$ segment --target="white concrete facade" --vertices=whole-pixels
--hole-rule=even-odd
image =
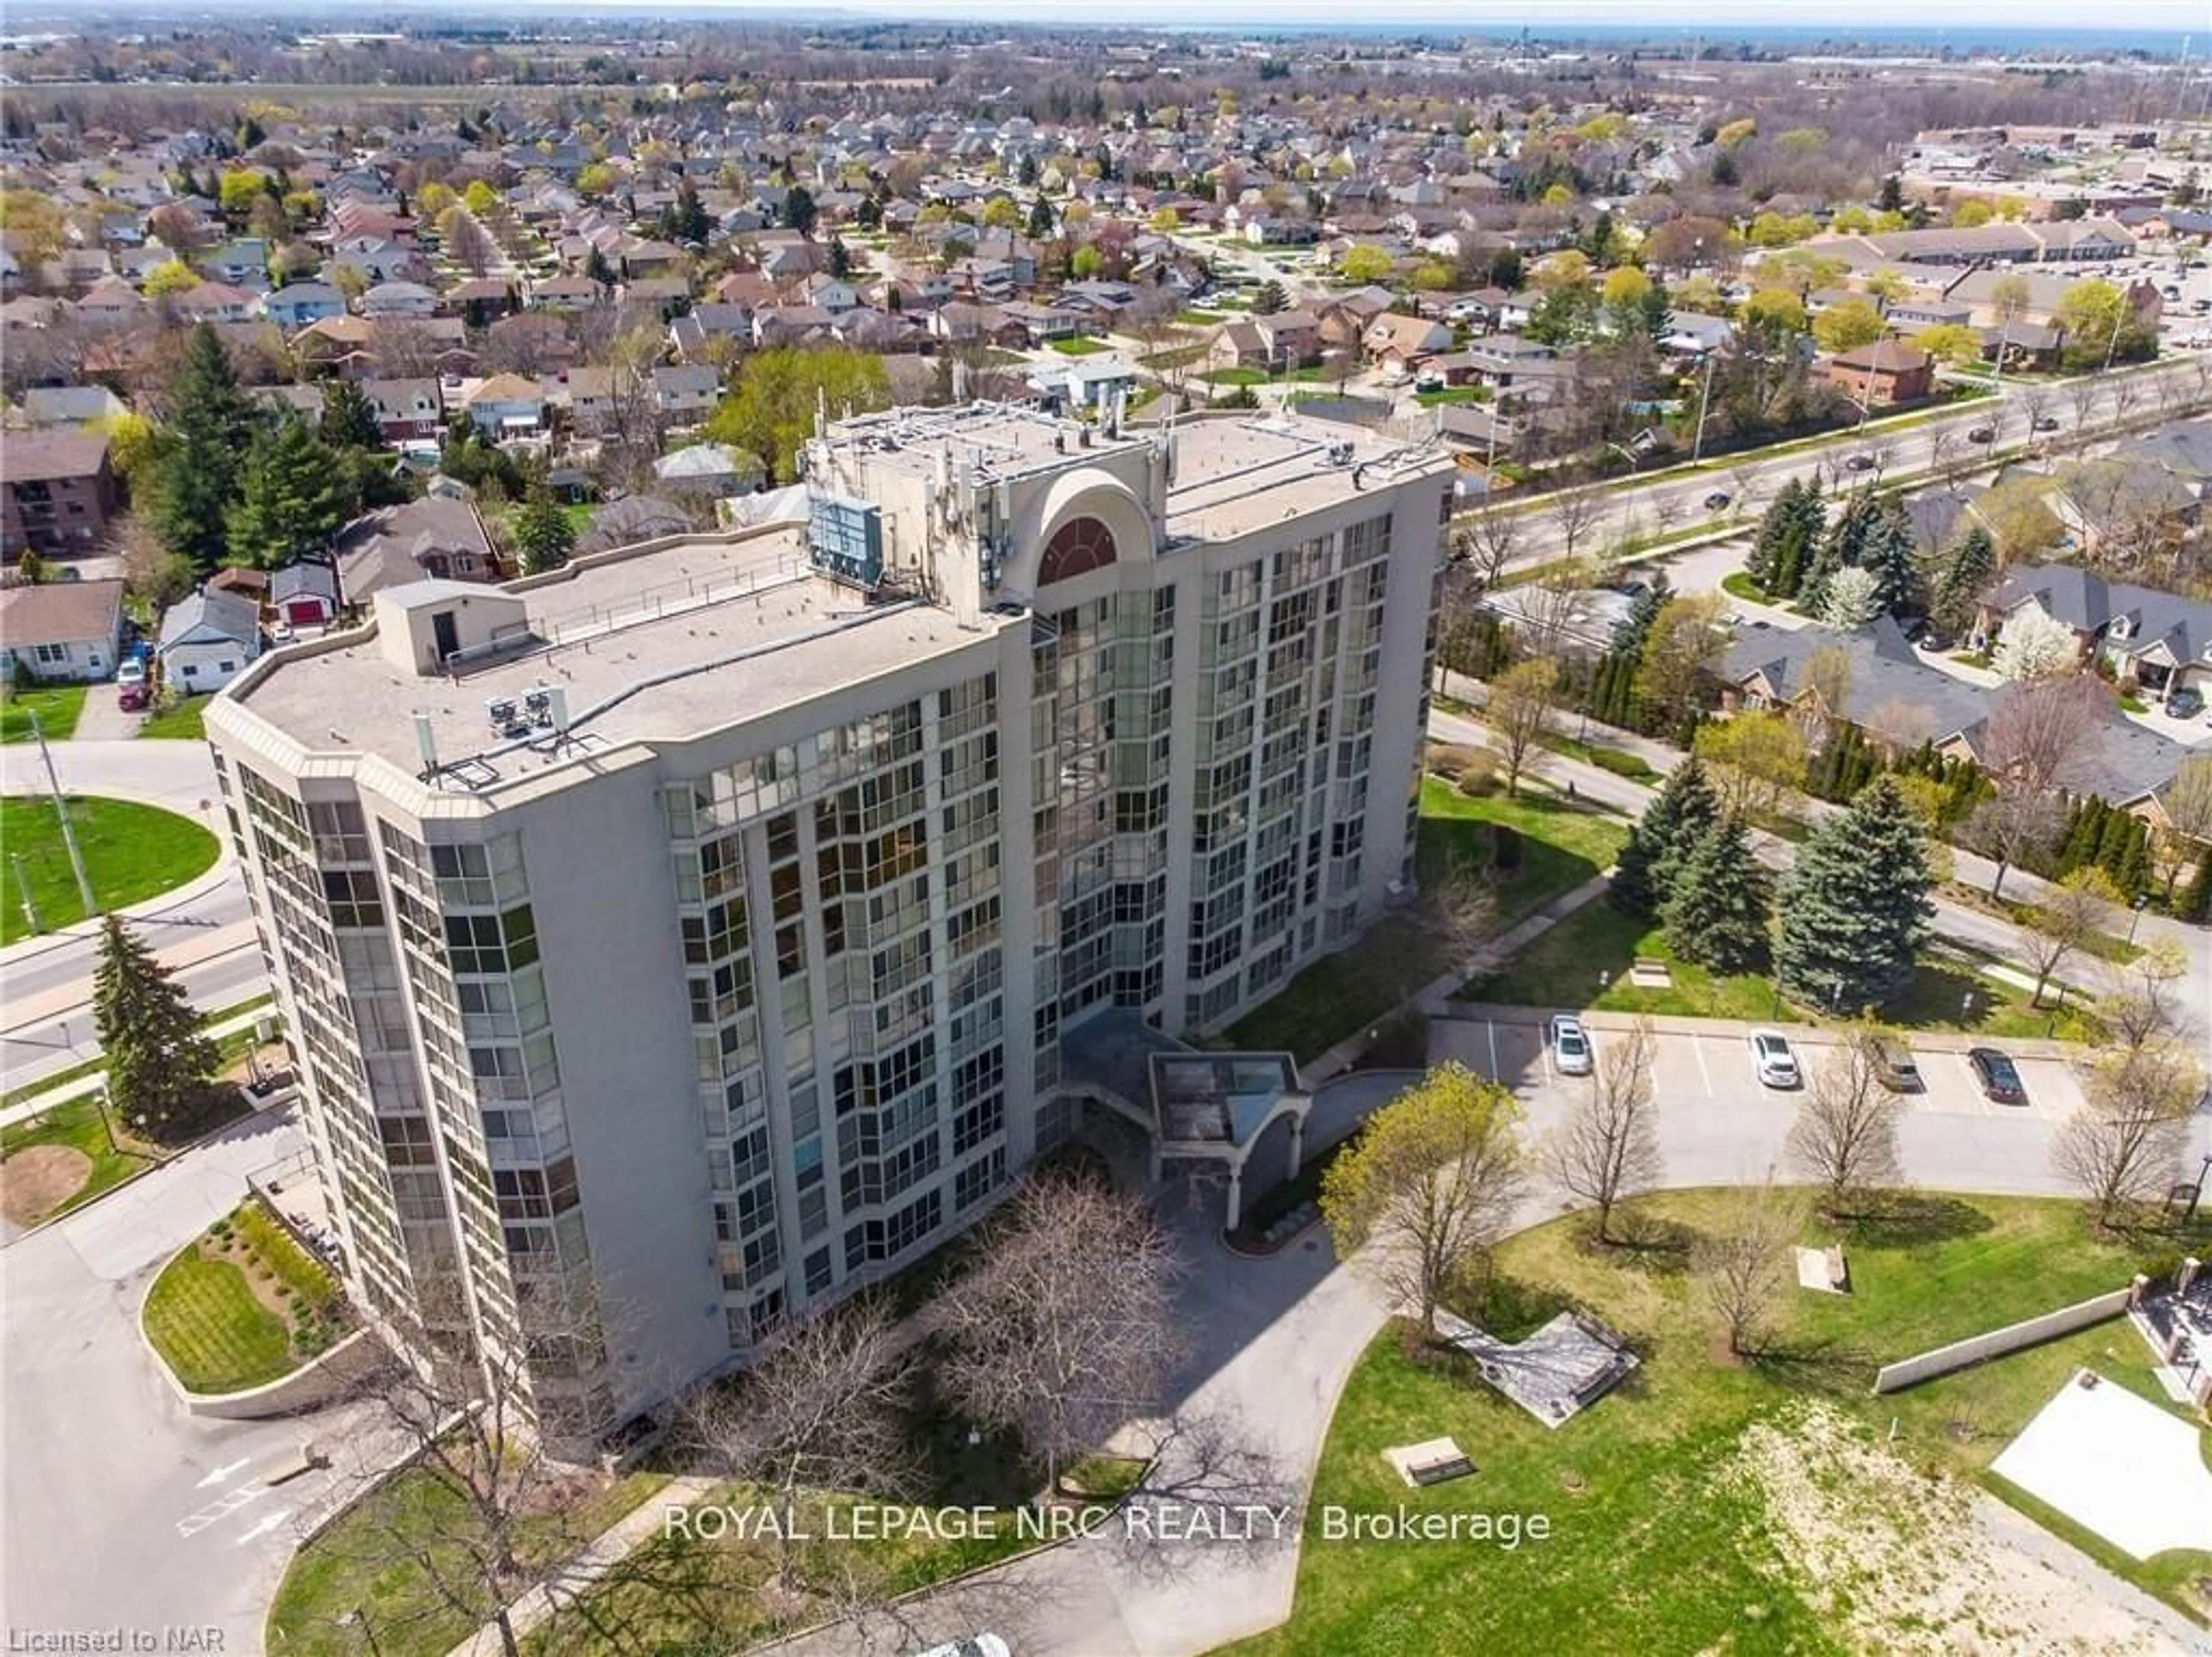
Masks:
[[[275,978],[303,1047],[311,1130],[362,1304],[395,1322],[420,1312],[427,1282],[459,1280],[480,1335],[520,1339],[559,1288],[592,1312],[594,1337],[532,1368],[543,1410],[599,1430],[744,1354],[769,1321],[878,1278],[979,1215],[1040,1149],[1070,1131],[1083,1078],[1062,1074],[1059,1034],[1108,1007],[1136,1009],[1169,1033],[1218,1027],[1358,934],[1411,880],[1416,780],[1449,461],[1289,420],[1198,423],[1173,436],[1123,440],[1016,409],[981,406],[863,417],[808,445],[811,524],[644,545],[497,591],[426,582],[380,599],[376,627],[275,652],[210,710],[209,728]]]

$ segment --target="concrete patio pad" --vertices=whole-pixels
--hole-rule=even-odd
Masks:
[[[2199,1430],[2189,1422],[2109,1380],[2085,1386],[2093,1372],[2079,1371],[1993,1463],[1993,1471],[2140,1560],[2173,1548],[2212,1549],[2212,1473],[2205,1464]]]

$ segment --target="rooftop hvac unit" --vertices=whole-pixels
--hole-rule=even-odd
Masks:
[[[495,727],[501,727],[514,722],[516,714],[516,704],[509,698],[494,698],[487,701],[486,709],[488,721]]]
[[[532,690],[526,694],[525,705],[531,724],[540,727],[549,726],[551,722],[550,691],[543,688]]]

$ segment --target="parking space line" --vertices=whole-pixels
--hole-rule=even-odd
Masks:
[[[1697,1058],[1708,1097],[1717,1096],[1710,1070],[1704,1054],[1702,1037],[1693,1033],[1691,1039],[1693,1051]]]
[[[1972,1113],[1986,1117],[1996,1115],[1996,1110],[1984,1096],[1971,1066],[1964,1054],[1949,1055],[1960,1072],[1965,1095],[1972,1106]]]

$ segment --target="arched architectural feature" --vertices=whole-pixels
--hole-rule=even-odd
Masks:
[[[1112,564],[1118,555],[1113,531],[1099,519],[1087,515],[1067,519],[1053,533],[1041,556],[1036,581],[1038,588]]]

